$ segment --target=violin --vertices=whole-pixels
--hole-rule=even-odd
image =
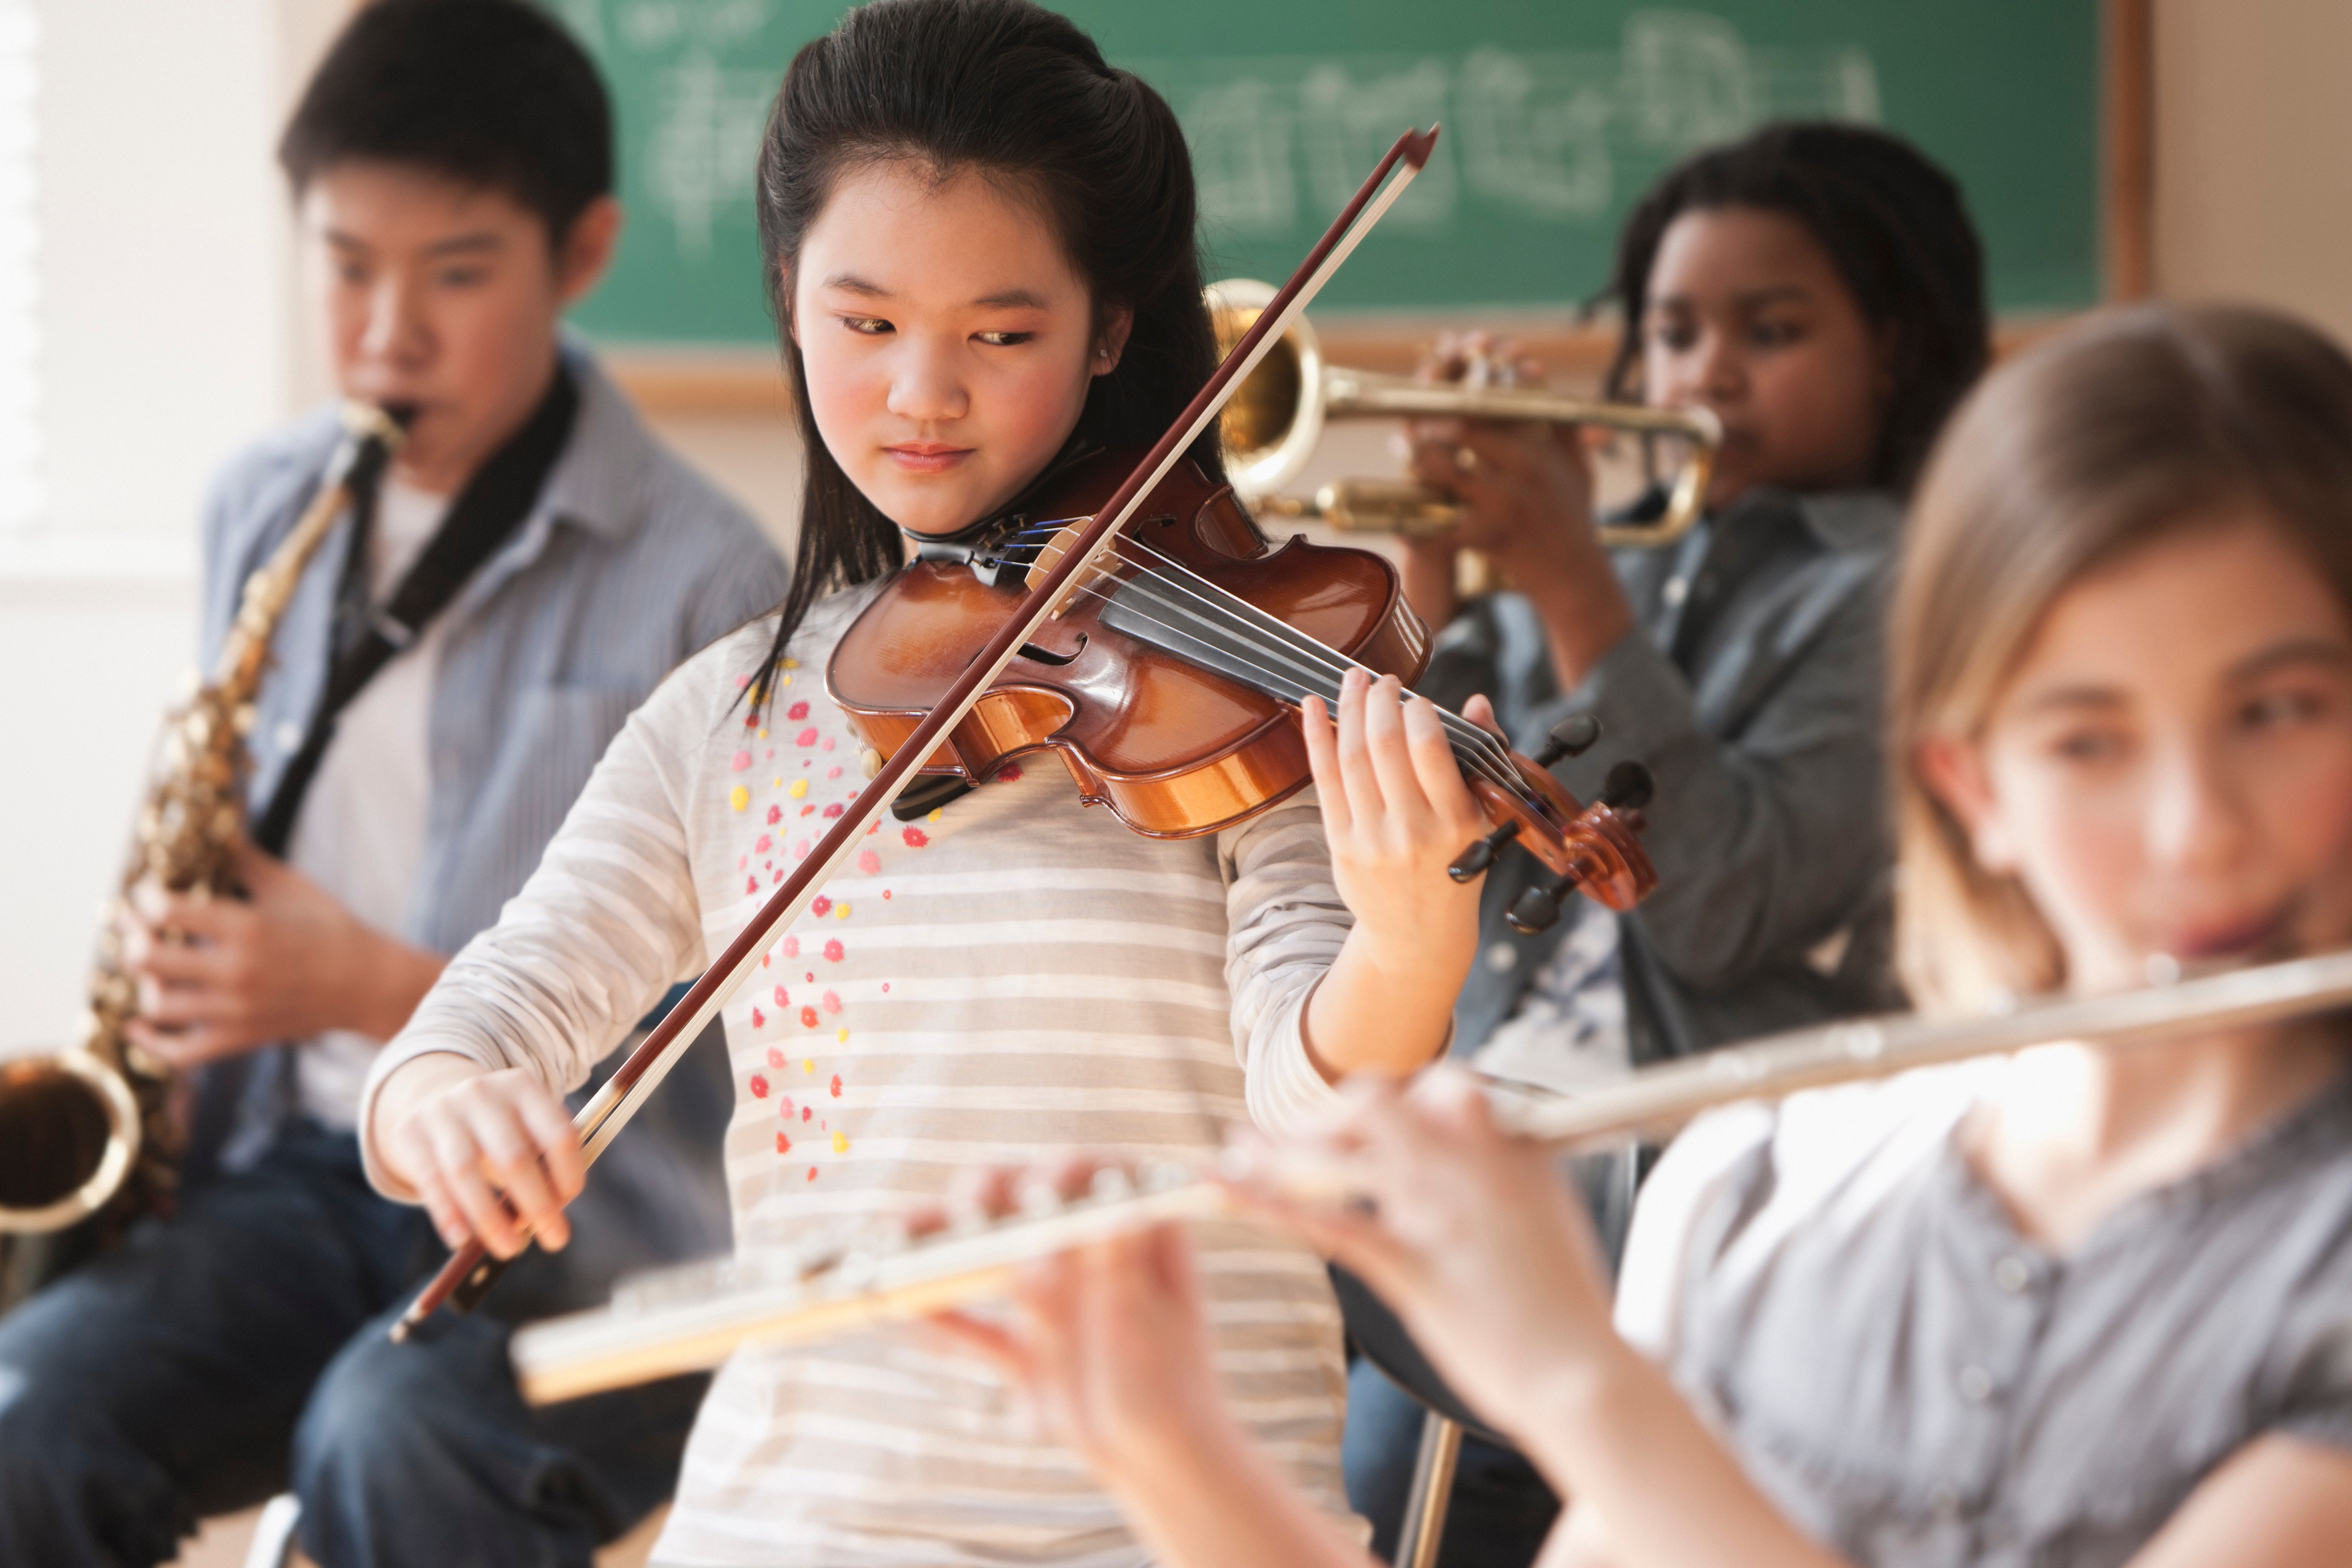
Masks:
[[[1185,457],[1145,496],[1097,567],[1084,574],[920,766],[923,772],[979,782],[1018,756],[1047,750],[1061,758],[1086,804],[1105,806],[1135,832],[1171,839],[1213,833],[1269,808],[1304,787],[1310,775],[1297,707],[1310,693],[1336,705],[1341,677],[1351,665],[1412,684],[1430,658],[1429,632],[1404,599],[1396,568],[1375,551],[1265,539],[1233,492]],[[990,641],[1017,614],[1033,582],[1055,566],[1138,461],[1135,452],[1098,451],[1056,471],[1013,512],[972,538],[932,542],[884,586],[839,641],[826,670],[827,692],[881,759],[894,758]],[[1469,786],[1496,831],[1466,850],[1449,870],[1465,883],[1483,872],[1504,845],[1516,841],[1543,862],[1557,880],[1514,903],[1513,921],[1532,931],[1556,921],[1560,899],[1578,887],[1612,909],[1630,909],[1657,880],[1635,836],[1649,782],[1639,764],[1622,764],[1597,803],[1581,806],[1549,770],[1549,762],[1586,748],[1599,735],[1590,717],[1569,723],[1542,758],[1525,758],[1473,723],[1447,712],[1441,717]]]

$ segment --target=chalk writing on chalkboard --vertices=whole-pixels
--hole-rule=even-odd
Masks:
[[[1728,20],[1695,11],[1643,10],[1629,16],[1616,50],[1522,52],[1481,46],[1458,57],[1353,55],[1122,60],[1166,95],[1183,123],[1195,157],[1204,221],[1234,236],[1274,236],[1322,226],[1402,126],[1442,120],[1454,132],[1388,220],[1400,232],[1444,230],[1469,203],[1540,224],[1605,225],[1628,190],[1673,157],[1780,115],[1878,120],[1877,72],[1864,49],[1752,47]],[[708,255],[716,216],[750,211],[758,150],[778,69],[727,64],[731,50],[761,36],[771,19],[762,0],[561,1],[563,16],[599,53],[625,52],[649,67],[641,146],[644,189],[684,257]]]
[[[1821,117],[1888,125],[1952,170],[1984,235],[1993,298],[2004,311],[2078,308],[2099,298],[2098,0],[1979,0],[1937,5],[1858,4],[1856,0],[1447,0],[1407,5],[1353,0],[1202,0],[1179,6],[1125,0],[1049,0],[1167,97],[1184,124],[1198,171],[1204,264],[1214,275],[1279,276],[1291,268],[1360,174],[1406,122],[1444,121],[1436,162],[1319,301],[1328,314],[1571,310],[1607,279],[1617,230],[1643,191],[1682,157],[1778,117]],[[571,314],[575,327],[606,344],[772,346],[772,283],[759,262],[756,188],[759,145],[777,83],[796,51],[836,25],[853,0],[541,0],[573,28],[606,74],[615,110],[619,192],[630,217],[605,284]]]
[[[1401,125],[1443,120],[1454,132],[1388,220],[1400,230],[1444,228],[1468,202],[1491,205],[1540,225],[1607,224],[1625,189],[1673,158],[1776,117],[1818,117],[1874,121],[1880,117],[1876,71],[1863,48],[1770,49],[1748,47],[1729,22],[1696,12],[1646,11],[1630,16],[1618,51],[1521,53],[1481,47],[1456,60],[1378,57],[1127,61],[1168,97],[1185,127],[1194,155],[1204,220],[1235,235],[1283,235],[1324,222],[1355,186],[1349,172],[1373,162]]]

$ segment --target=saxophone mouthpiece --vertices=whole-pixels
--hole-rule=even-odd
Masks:
[[[404,402],[378,404],[350,398],[342,404],[342,419],[347,444],[373,442],[390,453],[398,449],[421,410],[418,403]]]

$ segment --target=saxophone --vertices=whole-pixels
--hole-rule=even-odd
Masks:
[[[171,1212],[185,1144],[184,1093],[171,1067],[130,1041],[125,1026],[138,1011],[138,985],[122,963],[121,920],[126,899],[142,881],[201,897],[240,895],[231,867],[246,821],[243,799],[255,699],[279,619],[313,554],[353,498],[373,487],[404,436],[404,418],[365,404],[345,404],[342,433],[316,497],[270,558],[250,576],[211,677],[165,720],[153,776],[135,822],[128,863],[100,930],[79,1045],[60,1051],[0,1059],[0,1313],[92,1252],[111,1245],[142,1215]]]

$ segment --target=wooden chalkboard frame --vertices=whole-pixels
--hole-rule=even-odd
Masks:
[[[2146,298],[2153,288],[2154,96],[2153,0],[2102,0],[2100,25],[2100,204],[2102,295],[2107,303]],[[1509,335],[1563,380],[1591,383],[1603,371],[1615,345],[1615,329],[1552,312],[1532,315],[1468,308],[1456,312],[1345,316],[1320,326],[1327,353],[1336,361],[1375,370],[1409,370],[1436,331],[1476,326]],[[792,397],[773,350],[634,349],[620,345],[604,351],[608,370],[645,413],[656,418],[788,417]],[[2067,317],[2038,314],[2006,317],[1996,330],[1997,351],[2003,352],[2050,330]]]

